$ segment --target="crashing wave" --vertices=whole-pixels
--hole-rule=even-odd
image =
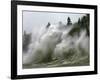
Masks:
[[[85,65],[86,61],[85,61],[86,59],[88,64],[89,62],[88,63],[89,59],[89,38],[90,37],[86,36],[86,30],[81,30],[80,35],[80,36],[78,35],[70,36],[69,33],[73,28],[73,24],[72,26],[67,26],[63,24],[53,24],[55,25],[50,25],[48,29],[44,28],[41,30],[40,31],[38,36],[37,34],[38,38],[31,44],[30,43],[30,47],[28,53],[29,54],[24,54],[23,57],[23,65],[31,65],[31,67],[33,67],[37,64],[41,64],[40,67],[42,67],[44,66],[40,63],[43,63],[44,64],[45,62],[45,67],[59,66],[63,66],[66,65],[67,67],[68,63],[70,65],[78,64],[77,65],[81,64],[79,62],[81,61],[82,63],[81,65]],[[83,62],[81,60],[82,58],[83,60]],[[63,61],[62,62],[62,63],[59,62]]]

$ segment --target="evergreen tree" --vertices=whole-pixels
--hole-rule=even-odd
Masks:
[[[90,27],[89,21],[90,23],[90,17],[88,13],[86,16],[87,17],[86,21],[86,25],[87,27],[86,28],[88,37],[90,32],[89,29],[89,25]]]
[[[89,14],[86,14],[86,15],[82,17],[81,22],[81,27],[84,29],[86,29],[88,37],[89,35],[89,22],[90,22],[89,18]]]
[[[24,31],[23,38],[23,51],[26,51],[24,52],[28,51],[29,44],[31,43],[31,33],[27,34],[29,33],[26,33],[26,31]]]
[[[82,23],[81,22],[80,17],[78,20],[78,24]]]
[[[50,24],[51,25],[49,21],[48,24],[47,23],[46,28],[49,28]]]
[[[89,30],[89,25],[90,19],[89,21],[90,17],[89,14],[86,14],[86,15],[81,18],[80,20],[80,18],[77,20],[79,21],[73,24],[74,28],[71,30],[69,34],[73,36],[74,35],[77,33],[77,34],[81,33],[79,32],[84,29],[84,31],[85,29],[87,34],[85,35],[89,36],[90,31]]]
[[[68,17],[67,20],[67,25],[72,25],[72,23],[70,17]]]

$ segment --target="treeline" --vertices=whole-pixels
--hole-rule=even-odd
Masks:
[[[68,17],[66,22],[66,26],[68,26],[72,25],[72,21],[71,21],[70,17]],[[51,24],[49,21],[46,26],[46,28],[49,28]],[[59,24],[62,24],[61,20],[60,22],[59,20]]]
[[[32,35],[31,33],[26,33],[26,31],[24,31],[23,38],[23,51],[26,52],[28,51],[29,44],[31,43]]]
[[[81,31],[81,30],[85,29],[86,31],[86,35],[89,36],[90,34],[89,35],[90,30],[89,32],[89,27],[90,23],[89,25],[90,19],[89,21],[90,17],[89,14],[87,14],[81,18],[79,18],[77,22],[73,24],[74,28],[71,30],[69,34],[72,36],[76,34],[78,34],[79,35]]]

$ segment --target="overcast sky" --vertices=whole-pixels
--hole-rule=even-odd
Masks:
[[[23,30],[24,30],[28,32],[36,31],[40,28],[46,26],[49,21],[51,24],[55,24],[59,22],[60,21],[65,24],[67,23],[67,21],[68,15],[71,19],[72,23],[77,22],[79,18],[80,18],[84,15],[86,14],[69,13],[61,13],[47,12],[39,12],[27,11],[23,11]]]

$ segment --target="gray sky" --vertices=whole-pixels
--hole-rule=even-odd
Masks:
[[[69,13],[61,13],[47,12],[41,12],[27,11],[23,11],[23,29],[28,32],[36,31],[40,28],[47,25],[48,22],[52,23],[50,24],[55,24],[59,22],[60,21],[65,24],[67,23],[67,21],[68,15],[71,19],[72,23],[77,22],[79,18],[80,18],[84,15],[86,14]]]

